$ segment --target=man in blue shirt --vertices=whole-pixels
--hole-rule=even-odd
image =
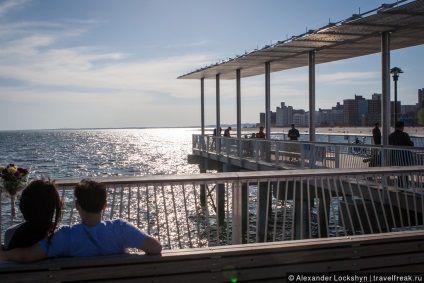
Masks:
[[[127,248],[137,248],[143,251],[147,254],[161,254],[162,247],[158,240],[148,235],[129,222],[121,219],[102,221],[102,213],[106,206],[107,191],[104,185],[95,181],[84,179],[76,187],[74,191],[76,208],[80,214],[82,223],[70,226],[63,226],[56,231],[52,239],[50,245],[45,239],[28,248],[22,249],[16,249],[5,252],[0,251],[0,261],[31,262],[43,259],[48,257],[67,256],[89,256],[125,253]]]

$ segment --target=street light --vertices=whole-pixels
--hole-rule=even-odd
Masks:
[[[400,68],[396,67],[393,67],[390,72],[392,75],[394,83],[394,124],[394,128],[397,121],[397,83],[399,76],[400,73],[404,73],[403,72]]]

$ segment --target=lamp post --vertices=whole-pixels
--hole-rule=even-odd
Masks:
[[[393,123],[395,128],[395,125],[397,121],[397,83],[399,76],[400,73],[404,73],[403,72],[400,68],[396,67],[393,67],[390,72],[392,75],[394,83],[394,121]]]

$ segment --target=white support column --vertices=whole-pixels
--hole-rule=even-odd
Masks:
[[[201,78],[201,134],[204,135],[205,135],[205,120],[204,103],[204,78]]]
[[[218,73],[216,76],[216,134],[219,138],[220,134],[220,127],[221,129],[220,122],[220,76]],[[216,146],[217,148],[216,153],[219,154],[220,152],[220,143],[221,139],[217,138],[216,141]]]
[[[236,71],[236,83],[237,101],[237,137],[240,138],[241,138],[241,71],[242,70],[238,69]]]
[[[388,136],[390,133],[391,115],[390,90],[390,32],[384,32],[381,37],[382,69],[382,87],[381,110],[382,145],[388,145]]]
[[[315,51],[310,51],[309,54],[309,139],[310,141],[314,141],[316,140],[315,135],[315,125],[316,121],[315,112]]]
[[[266,139],[270,139],[271,126],[271,122],[270,103],[270,62],[266,62],[265,65],[265,121]]]

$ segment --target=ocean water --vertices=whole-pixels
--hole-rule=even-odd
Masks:
[[[198,165],[187,164],[187,155],[192,152],[192,135],[200,133],[200,129],[192,128],[150,128],[146,129],[88,129],[66,130],[38,130],[16,131],[0,131],[0,165],[5,165],[12,162],[18,166],[30,169],[30,178],[48,177],[52,179],[69,178],[81,178],[100,177],[157,175],[170,174],[195,174],[200,173]],[[3,194],[1,217],[0,241],[3,241],[3,232],[10,224],[10,199]],[[14,220],[16,224],[22,220],[19,212]]]
[[[21,167],[30,168],[32,178],[47,176],[53,179],[63,178],[105,177],[116,176],[135,176],[169,174],[186,174],[199,173],[198,165],[187,164],[187,155],[192,151],[192,134],[200,133],[200,129],[192,128],[150,128],[146,129],[90,129],[68,130],[39,130],[17,131],[0,131],[0,164],[13,163]]]

